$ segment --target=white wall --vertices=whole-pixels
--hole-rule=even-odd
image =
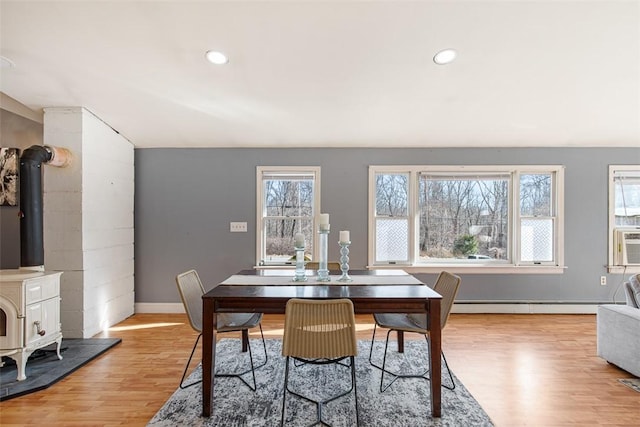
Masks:
[[[44,166],[44,223],[45,270],[65,271],[61,280],[61,319],[63,335],[68,338],[87,338],[133,314],[134,308],[134,256],[133,252],[134,232],[133,224],[134,180],[134,146],[85,108],[46,108],[44,119],[44,144],[69,149],[73,154],[72,164],[65,168]]]

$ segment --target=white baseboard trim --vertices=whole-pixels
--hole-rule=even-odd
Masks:
[[[452,313],[469,314],[578,314],[596,314],[598,304],[581,304],[559,303],[554,304],[536,303],[517,303],[466,302],[453,304]],[[182,303],[135,303],[135,313],[185,313],[184,307]]]
[[[553,303],[549,304],[541,303],[478,303],[471,302],[467,303],[455,303],[452,309],[452,313],[477,314],[483,313],[484,314],[596,314],[598,304],[585,304]]]
[[[183,303],[135,303],[134,310],[135,308],[135,313],[186,313],[184,307]]]

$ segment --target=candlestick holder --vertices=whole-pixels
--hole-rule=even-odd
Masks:
[[[292,281],[301,282],[307,280],[304,262],[304,246],[300,247],[295,247],[296,258],[296,262],[295,275]]]
[[[339,242],[340,248],[340,252],[341,256],[340,258],[341,266],[340,266],[342,273],[341,277],[337,280],[340,282],[351,282],[353,279],[348,275],[349,265],[348,263],[349,259],[349,246],[351,242]]]
[[[318,276],[317,280],[320,282],[328,282],[331,280],[329,276],[329,271],[327,267],[328,261],[328,239],[329,231],[328,227],[323,227],[321,226],[318,233],[319,235],[319,261]]]

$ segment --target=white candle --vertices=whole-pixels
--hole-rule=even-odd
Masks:
[[[339,232],[339,242],[342,243],[346,243],[350,242],[350,233],[348,230],[344,230]]]
[[[301,248],[299,247],[305,247],[305,238],[304,234],[300,233],[296,233],[298,234],[295,234],[295,247]]]
[[[329,218],[329,214],[323,213],[321,213],[318,218],[319,228],[320,230],[327,231],[330,229]]]

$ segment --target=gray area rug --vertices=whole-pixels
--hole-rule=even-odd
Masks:
[[[637,392],[640,392],[640,378],[630,378],[626,379],[619,379],[619,383],[620,382],[626,386]]]
[[[284,377],[284,359],[281,355],[281,340],[267,340],[268,364],[256,371],[257,391],[253,392],[237,378],[215,378],[214,414],[209,418],[202,418],[202,387],[201,383],[184,390],[178,389],[149,422],[147,426],[244,426],[259,427],[280,425]],[[456,388],[452,391],[442,388],[442,418],[432,418],[430,412],[430,382],[418,379],[400,379],[383,393],[379,393],[380,371],[370,365],[368,358],[370,341],[358,341],[359,354],[356,360],[358,401],[361,426],[493,426],[491,420],[465,387],[456,379]],[[350,371],[348,367],[333,365],[326,366],[306,365],[295,367],[291,361],[290,374],[290,388],[314,398],[331,396],[350,387]],[[217,372],[233,372],[248,365],[248,355],[240,353],[240,339],[222,339],[217,346]],[[394,350],[389,352],[392,368],[412,369],[416,372],[426,365],[425,341],[406,341],[404,356]],[[353,393],[326,405],[323,410],[323,417],[334,426],[355,426],[355,411]],[[311,424],[316,417],[315,406],[287,393],[287,426],[301,426]],[[255,363],[259,363],[264,357],[260,340],[251,340]],[[383,342],[376,342],[373,355],[382,358]],[[199,365],[186,382],[201,379],[201,369]],[[443,372],[443,383],[450,381],[448,376]],[[251,373],[245,377],[251,381]]]
[[[30,357],[26,365],[26,379],[22,381],[17,381],[17,368],[15,362],[7,357],[3,357],[4,366],[0,370],[0,402],[47,388],[65,377],[122,341],[118,338],[94,338],[92,339],[63,339],[61,349],[62,360],[57,359],[56,344],[35,351]]]

